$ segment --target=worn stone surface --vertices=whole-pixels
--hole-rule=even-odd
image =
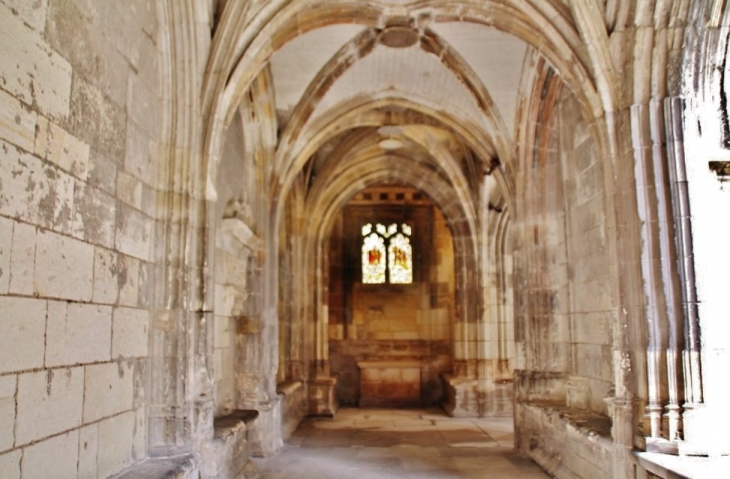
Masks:
[[[13,236],[14,222],[11,221],[3,217],[0,217],[0,294],[7,294],[9,289],[10,279],[10,273],[11,257]]]
[[[111,360],[110,353],[112,337],[112,307],[50,301],[48,305],[48,312],[46,332],[46,338],[47,342],[45,364],[49,367],[66,366]],[[93,342],[88,340],[88,334],[94,338]]]
[[[130,367],[124,362],[85,366],[84,421],[90,422],[128,410],[132,409],[133,401],[133,373]]]
[[[15,400],[17,377],[16,375],[9,375],[0,377],[0,432],[0,451],[11,449],[15,442],[14,433],[15,427],[16,407]]]
[[[31,29],[18,17],[12,14],[6,5],[0,5],[2,12],[0,16],[2,36],[0,39],[5,47],[0,57],[0,70],[2,74],[0,81],[4,90],[14,95],[26,104],[38,108],[42,113],[55,117],[64,117],[69,111],[69,96],[71,88],[71,77],[72,69],[68,62],[45,42],[41,35]]]
[[[16,445],[21,445],[75,428],[82,424],[82,411],[84,392],[84,376],[82,367],[49,370],[32,373],[20,374],[18,381],[18,403],[16,433]]]
[[[2,476],[11,479],[19,479],[21,476],[20,462],[22,457],[22,451],[18,449],[6,453],[0,454],[0,472]]]
[[[97,475],[101,477],[107,477],[131,464],[135,457],[134,451],[135,427],[135,414],[132,412],[127,412],[102,421],[98,425],[98,445],[97,468]]]
[[[30,110],[12,96],[0,90],[0,138],[10,143],[17,145],[27,151],[34,151],[36,123],[37,114]]]
[[[451,420],[438,410],[415,409],[411,410],[343,409],[335,420],[319,419],[307,419],[287,442],[281,454],[275,458],[255,460],[263,477],[282,477],[293,476],[308,478],[359,475],[375,478],[403,477],[408,478],[428,477],[435,478],[461,477],[465,478],[492,477],[520,477],[534,479],[549,477],[534,464],[512,451],[512,426],[509,419],[502,418]]]
[[[36,263],[34,284],[36,292],[41,296],[74,300],[88,301],[92,298],[93,286],[94,247],[89,244],[49,232],[39,231],[36,240]],[[59,256],[58,252],[62,252]]]
[[[78,454],[78,430],[74,431],[37,443],[24,449],[23,454],[23,476],[36,479],[47,478],[55,478],[60,479],[74,476],[77,470]],[[53,467],[48,467],[49,460],[53,463]]]
[[[4,373],[43,367],[44,349],[47,307],[46,301],[26,298],[1,297],[3,334],[0,338],[0,371]]]
[[[113,358],[124,357],[122,358],[139,357],[143,357],[148,355],[149,315],[148,311],[126,308],[115,308],[114,313],[113,327],[112,334],[113,338],[111,348]]]

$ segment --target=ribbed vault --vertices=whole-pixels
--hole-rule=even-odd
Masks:
[[[356,24],[370,27],[342,47],[322,69],[295,109],[292,121],[298,125],[291,131],[298,131],[309,116],[321,117],[341,102],[340,98],[358,96],[360,91],[398,89],[398,77],[412,85],[438,85],[440,82],[420,82],[408,77],[429,61],[440,61],[444,69],[430,69],[445,88],[454,80],[465,86],[467,95],[457,102],[462,87],[456,86],[435,92],[410,91],[411,96],[427,96],[436,109],[447,107],[465,112],[481,110],[485,118],[478,118],[476,131],[484,132],[481,144],[496,146],[495,150],[476,155],[489,168],[494,157],[509,170],[512,162],[510,134],[483,83],[455,49],[429,29],[429,25],[459,21],[494,28],[509,33],[537,50],[560,71],[563,79],[577,94],[588,118],[601,117],[603,107],[590,73],[594,67],[567,10],[562,4],[541,1],[529,6],[518,2],[443,2],[426,1],[394,5],[389,2],[297,2],[290,4],[271,2],[256,13],[256,21],[242,22],[234,2],[227,3],[219,29],[220,41],[214,43],[206,85],[205,106],[210,126],[206,150],[209,160],[209,174],[214,175],[219,149],[220,132],[224,130],[250,83],[278,50],[297,37],[325,26],[337,24]],[[433,60],[413,54],[407,55],[399,49],[375,48],[378,33],[389,28],[404,28],[413,32],[422,49],[434,56]],[[402,54],[403,60],[389,62],[385,60]],[[473,118],[479,114],[461,114],[462,118]],[[413,68],[407,68],[407,62],[417,61]],[[371,81],[363,72],[371,72]],[[335,81],[343,74],[343,82]],[[470,94],[476,101],[466,100]],[[438,96],[449,94],[448,99]],[[425,98],[417,103],[426,103]]]

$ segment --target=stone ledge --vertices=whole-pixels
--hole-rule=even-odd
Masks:
[[[277,393],[286,396],[291,396],[303,387],[303,381],[286,381],[277,384]]]
[[[249,460],[247,433],[247,426],[258,417],[258,410],[233,410],[226,416],[215,418],[214,423],[214,436],[212,441],[208,441],[202,445],[200,452],[202,459],[200,467],[200,479],[208,479],[234,477],[255,477],[255,471],[251,469],[253,465]]]
[[[334,417],[339,407],[335,393],[335,389],[337,382],[337,377],[320,377],[310,380],[308,389],[309,415],[323,417]]]
[[[445,396],[442,407],[449,416],[456,417],[505,417],[512,416],[514,412],[513,393],[512,383],[508,380],[499,382],[481,381],[471,378],[458,377],[451,374],[440,374],[445,390]]]
[[[215,418],[214,423],[214,429],[222,429],[234,427],[236,423],[240,421],[241,423],[248,424],[255,420],[259,415],[259,411],[250,409],[236,409],[230,411],[228,414]]]
[[[592,412],[568,408],[562,401],[518,401],[515,405],[515,415],[522,425],[515,432],[516,446],[525,453],[553,477],[560,479],[575,479],[580,477],[595,479],[608,479],[612,476],[614,445],[611,435],[611,421],[608,417]]]
[[[415,360],[372,360],[368,361],[358,361],[357,364],[359,368],[386,369],[395,369],[418,368],[425,364],[421,361]]]
[[[634,452],[638,465],[649,472],[664,479],[714,479],[727,476],[730,469],[730,456],[714,457],[680,456],[659,453],[645,452]]]
[[[197,479],[199,476],[198,466],[197,462],[192,455],[158,459],[148,459],[127,469],[112,477],[114,479]]]
[[[307,414],[308,407],[306,385],[302,381],[296,380],[291,380],[277,384],[277,392],[281,400],[281,431],[282,439],[286,440],[291,436],[298,426],[301,421]]]
[[[582,435],[595,438],[608,440],[609,445],[613,442],[611,433],[612,423],[611,418],[594,412],[570,408],[559,402],[549,401],[527,401],[518,403],[523,406],[537,408],[542,410],[547,414],[556,416],[564,421]]]

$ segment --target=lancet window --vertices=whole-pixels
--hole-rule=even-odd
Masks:
[[[389,225],[368,223],[362,227],[361,232],[363,238],[361,251],[362,265],[362,282],[368,284],[409,284],[413,282],[413,270],[412,247],[410,241],[412,229],[409,225],[393,223]]]

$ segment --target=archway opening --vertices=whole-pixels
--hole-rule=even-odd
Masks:
[[[331,372],[339,378],[335,390],[339,405],[369,407],[416,407],[441,405],[445,397],[442,375],[453,371],[454,294],[455,290],[453,239],[443,214],[421,190],[398,184],[378,184],[364,189],[351,198],[338,214],[329,237],[328,246],[329,273],[328,286],[328,343]]]

